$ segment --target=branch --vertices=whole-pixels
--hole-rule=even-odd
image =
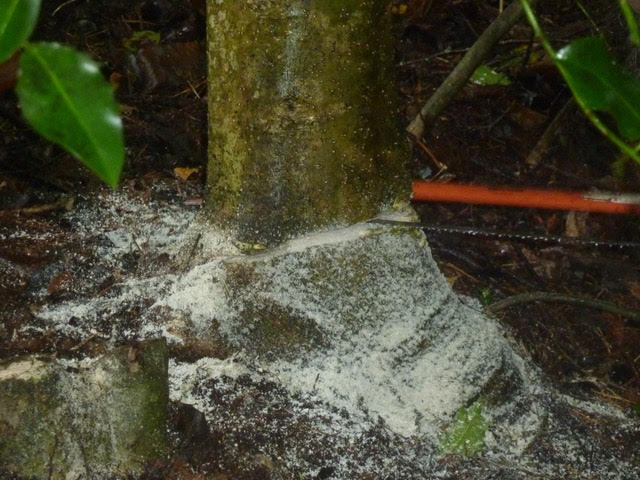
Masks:
[[[523,10],[520,0],[513,0],[511,4],[502,12],[480,36],[433,95],[429,99],[420,112],[407,128],[407,132],[415,138],[422,138],[425,131],[435,120],[451,101],[477,68],[489,54],[494,45],[519,21],[523,14]],[[538,0],[530,0],[530,4],[535,5]]]

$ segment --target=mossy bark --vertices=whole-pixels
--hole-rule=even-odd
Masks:
[[[208,0],[209,122],[208,208],[213,219],[235,229],[239,240],[253,244],[274,245],[289,237],[323,227],[356,222],[372,217],[399,199],[408,199],[408,183],[404,165],[407,149],[399,118],[393,79],[392,26],[387,2],[375,0],[246,0]]]
[[[166,435],[168,397],[167,371],[168,367],[167,349],[164,340],[141,342],[137,348],[122,347],[99,357],[83,361],[39,359],[32,356],[0,363],[0,478],[10,477],[40,479],[93,478],[122,478],[137,475],[149,464],[164,458],[168,449]]]

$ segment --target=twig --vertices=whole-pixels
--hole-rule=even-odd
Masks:
[[[77,1],[78,0],[67,0],[61,4],[53,11],[51,15],[52,17],[56,15],[61,9]]]
[[[416,139],[416,143],[429,157],[434,164],[438,169],[438,174],[448,169],[447,165],[439,161],[437,158],[425,143],[420,139]]]
[[[490,312],[495,313],[517,304],[537,301],[556,302],[565,303],[597,309],[622,316],[630,320],[636,327],[640,327],[640,312],[627,309],[611,302],[584,297],[556,293],[544,292],[532,292],[512,296],[492,304],[487,307]]]
[[[451,55],[456,55],[468,52],[469,49],[465,48],[459,49],[446,49],[442,51],[423,57],[411,60],[402,61],[396,64],[397,67],[402,67],[419,63],[427,62],[435,58]]]
[[[422,138],[426,128],[430,126],[463,86],[476,69],[488,55],[493,47],[511,28],[522,17],[523,9],[520,1],[513,1],[492,23],[480,36],[433,95],[429,99],[420,112],[407,128],[407,132],[415,138]],[[530,0],[530,4],[535,4],[539,0]]]
[[[469,48],[450,49],[448,46],[446,49],[426,56],[414,59],[401,61],[396,64],[396,67],[402,67],[420,63],[424,63],[439,57],[463,54],[469,51]],[[529,39],[521,39],[516,38],[512,39],[500,40],[497,44],[501,45],[521,44],[525,43],[535,45],[538,43]]]
[[[75,197],[70,196],[68,197],[64,197],[52,203],[20,208],[5,210],[0,210],[0,216],[11,215],[37,215],[51,212],[59,210],[69,211],[73,208],[75,201]]]
[[[570,121],[571,115],[575,113],[577,105],[575,103],[572,96],[565,104],[547,127],[542,135],[539,139],[534,147],[529,153],[525,161],[527,165],[533,168],[537,167],[541,162],[543,157],[551,147],[556,136],[563,123]]]

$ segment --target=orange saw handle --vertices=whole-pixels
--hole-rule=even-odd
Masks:
[[[574,210],[618,214],[640,214],[640,194],[620,194],[596,191],[592,192],[575,192],[539,189],[519,189],[497,188],[478,185],[469,185],[453,183],[440,183],[415,180],[412,184],[412,199],[416,201],[465,203],[560,210]]]

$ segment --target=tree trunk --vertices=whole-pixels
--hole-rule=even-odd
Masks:
[[[239,240],[251,244],[274,245],[287,238],[324,227],[361,221],[372,217],[399,199],[408,199],[409,185],[404,166],[407,154],[394,93],[391,21],[387,2],[371,0],[265,0],[261,1],[209,0],[208,5],[209,61],[209,123],[208,208],[212,219],[234,229]]]

